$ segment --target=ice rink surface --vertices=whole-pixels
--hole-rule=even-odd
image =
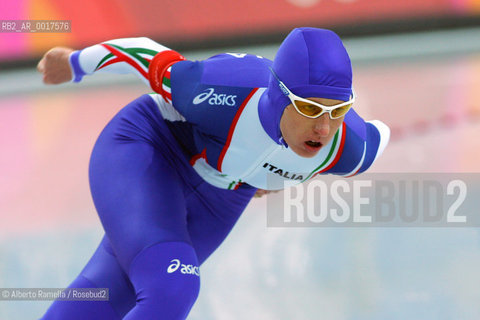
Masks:
[[[189,320],[223,319],[263,319],[382,320],[386,319],[461,320],[480,319],[480,233],[474,228],[266,228],[267,200],[262,198],[253,200],[227,240],[201,268],[202,290]],[[101,129],[116,112],[130,101],[150,90],[131,77],[100,76],[87,79],[81,84],[47,88],[41,84],[40,76],[31,71],[0,73],[0,260],[0,287],[65,288],[83,268],[102,236],[102,230],[89,195],[87,172],[90,151]],[[364,119],[380,119],[392,127],[392,139],[384,154],[374,165],[372,172],[423,172],[444,173],[456,172],[479,173],[480,166],[480,29],[467,29],[445,32],[346,40],[346,46],[351,55],[354,69],[354,85],[359,98],[355,108]],[[22,302],[0,301],[0,320],[38,319],[51,302]],[[229,52],[248,52],[273,58],[276,46],[233,48]],[[189,59],[206,58],[214,52],[185,53]]]

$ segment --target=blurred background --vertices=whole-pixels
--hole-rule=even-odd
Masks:
[[[370,172],[388,172],[479,173],[480,166],[480,0],[246,0],[242,1],[86,0],[79,2],[60,0],[0,0],[0,20],[71,20],[73,30],[68,33],[0,33],[0,287],[65,288],[82,269],[102,237],[102,230],[89,194],[87,171],[90,152],[100,131],[119,109],[140,95],[152,91],[133,76],[97,75],[85,78],[82,83],[45,87],[33,67],[46,50],[59,45],[80,48],[113,38],[146,36],[180,51],[189,59],[202,59],[219,52],[246,52],[273,58],[280,42],[294,26],[328,27],[341,35],[352,58],[357,96],[356,111],[365,119],[380,119],[392,128],[391,143]],[[379,319],[480,319],[480,232],[473,228],[266,228],[266,198],[253,200],[228,239],[202,267],[202,290],[189,319],[334,319],[338,320]],[[38,319],[51,302],[0,301],[0,320]]]

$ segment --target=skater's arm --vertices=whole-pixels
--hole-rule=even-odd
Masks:
[[[131,73],[135,74],[145,83],[149,86],[149,67],[153,58],[157,53],[172,50],[148,38],[142,37],[140,38],[129,38],[112,40],[76,51],[70,48],[57,47],[50,50],[46,53],[38,64],[37,68],[43,75],[43,81],[47,84],[57,84],[70,81],[77,82],[81,81],[84,75],[89,75],[99,72],[107,72],[119,74],[126,74]]]

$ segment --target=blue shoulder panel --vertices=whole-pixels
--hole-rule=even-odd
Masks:
[[[261,58],[251,55],[246,55],[239,58],[231,54],[222,54],[203,61],[182,61],[173,65],[171,75],[171,85],[173,105],[188,121],[196,125],[203,133],[221,138],[226,137],[230,128],[231,123],[237,111],[252,90],[262,84],[267,84],[269,73],[267,65],[271,63],[268,59]]]
[[[267,66],[269,60],[249,55],[240,58],[229,54],[222,54],[203,61],[182,61],[173,65],[171,73],[171,82],[172,102],[174,106],[185,118],[189,123],[193,124],[193,135],[198,152],[205,150],[209,164],[215,167],[222,150],[225,144],[237,113],[252,91],[258,84],[266,84],[269,75]]]
[[[172,67],[171,77],[172,102],[175,107],[183,116],[188,117],[188,108],[189,104],[192,99],[192,93],[200,83],[200,79],[203,71],[203,66],[201,62],[185,61],[175,63]]]
[[[344,121],[346,126],[344,145],[340,158],[333,168],[328,171],[328,173],[343,175],[352,172],[361,162],[365,151],[365,156],[358,172],[363,172],[372,164],[378,149],[380,141],[380,136],[377,129],[372,125],[366,122],[352,109],[347,114]]]
[[[273,62],[263,57],[247,54],[235,54],[227,53],[225,54],[220,54],[203,61],[204,69],[201,81],[204,84],[229,86],[255,88],[260,87],[267,87],[270,75],[269,67]]]
[[[380,143],[380,134],[378,130],[375,126],[370,123],[366,123],[367,139],[366,147],[367,147],[365,159],[359,171],[359,173],[363,172],[369,168],[372,164],[375,159]]]

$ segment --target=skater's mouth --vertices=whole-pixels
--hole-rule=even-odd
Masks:
[[[318,141],[309,140],[304,142],[305,148],[308,151],[312,153],[316,153],[317,152],[321,149],[323,145],[322,143]]]
[[[310,141],[307,141],[304,143],[311,147],[316,148],[321,147],[322,145],[322,143],[321,142],[309,140]]]

